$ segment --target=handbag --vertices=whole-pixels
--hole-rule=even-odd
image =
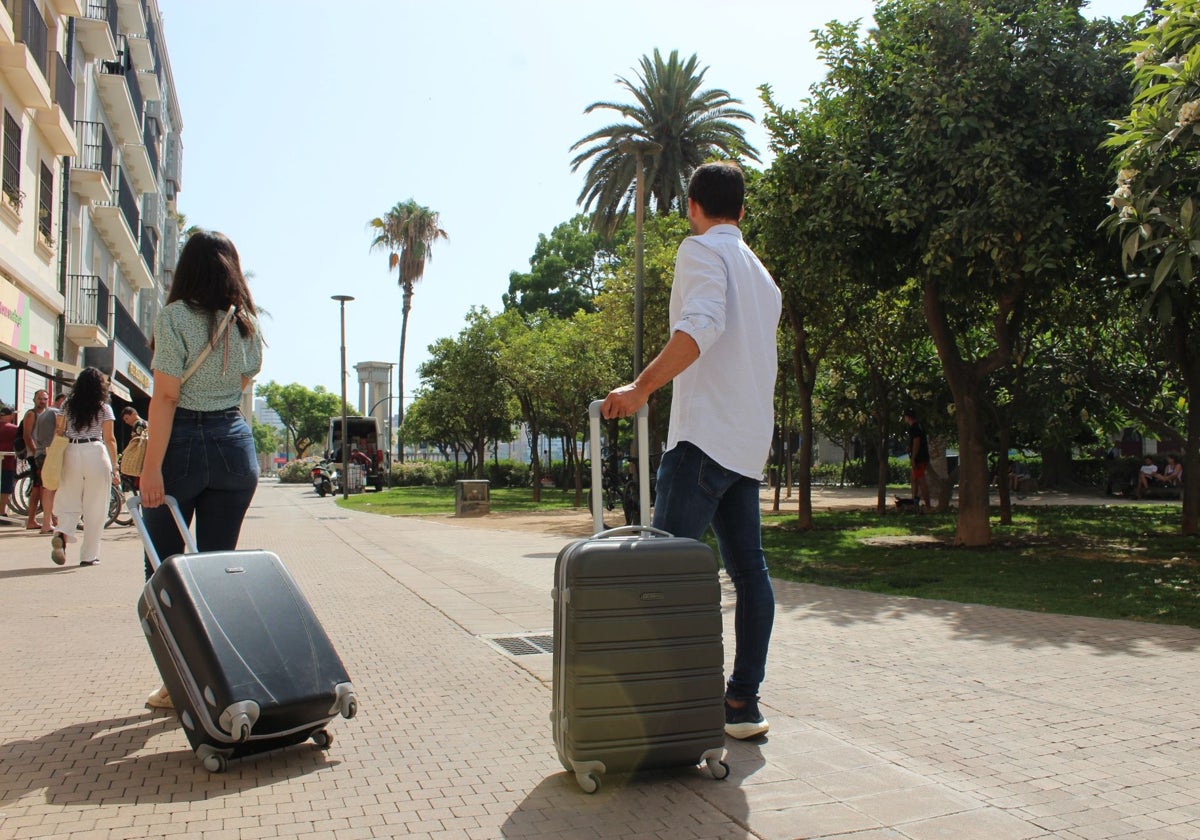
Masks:
[[[123,475],[134,477],[140,477],[143,467],[149,436],[149,428],[131,438],[120,458],[119,472]],[[185,370],[180,379],[180,386],[188,380],[205,360],[226,330],[236,314],[236,307],[231,306],[211,339],[204,347],[190,366]]]
[[[131,438],[120,458],[119,470],[122,475],[133,477],[139,477],[142,471],[145,455],[145,448],[148,441],[149,433],[148,429]]]
[[[58,490],[60,482],[64,455],[68,444],[66,434],[67,415],[65,410],[60,412],[56,420],[54,437],[47,451],[41,469],[41,477],[42,485],[48,490]]]

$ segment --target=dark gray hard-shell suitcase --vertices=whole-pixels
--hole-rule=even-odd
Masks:
[[[592,493],[597,535],[567,544],[556,560],[554,589],[553,734],[560,761],[588,794],[599,790],[602,773],[705,764],[718,780],[729,774],[724,758],[724,692],[721,600],[717,558],[706,544],[637,525],[603,531],[601,493]],[[601,487],[599,400],[591,405],[592,488]],[[639,458],[641,522],[649,522],[648,458]],[[637,416],[640,452],[648,452],[645,408]]]
[[[195,542],[173,497],[166,502],[185,540],[186,552],[160,561],[144,525],[138,496],[129,500],[129,509],[154,569],[139,600],[138,615],[153,655],[192,748],[209,771],[222,772],[229,759],[286,747],[310,739],[324,749],[333,742],[325,726],[339,714],[349,719],[357,712],[357,700],[349,676],[325,631],[279,557],[266,550],[244,550],[197,553]]]

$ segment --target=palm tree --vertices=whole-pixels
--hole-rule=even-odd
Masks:
[[[447,239],[447,232],[439,227],[439,214],[411,199],[398,203],[382,216],[372,219],[368,225],[377,232],[371,244],[371,250],[386,250],[389,256],[388,270],[398,269],[398,281],[403,293],[402,318],[399,357],[398,402],[398,449],[400,462],[403,462],[402,430],[404,411],[404,364],[408,321],[415,284],[422,278],[426,263],[431,257],[430,248],[438,238]]]
[[[636,175],[635,156],[621,150],[622,143],[631,140],[660,144],[663,150],[650,158],[647,189],[659,216],[685,207],[686,185],[692,171],[718,152],[733,159],[742,156],[758,162],[757,151],[747,142],[738,120],[754,121],[751,114],[734,106],[742,104],[723,89],[700,90],[707,68],[699,69],[695,53],[683,64],[676,49],[665,62],[657,48],[651,56],[642,56],[635,83],[619,76],[617,82],[634,97],[635,103],[595,102],[586,108],[584,114],[603,109],[617,111],[630,122],[610,124],[588,135],[570,147],[572,152],[582,149],[571,163],[573,173],[590,160],[584,187],[577,199],[586,211],[594,205],[593,228],[610,232],[617,227],[628,213],[634,198]]]

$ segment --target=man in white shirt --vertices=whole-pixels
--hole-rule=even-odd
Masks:
[[[694,235],[679,245],[670,305],[671,336],[665,347],[634,382],[609,392],[601,411],[606,418],[627,416],[637,411],[657,389],[674,379],[667,450],[659,468],[653,526],[679,536],[698,538],[712,525],[724,564],[737,593],[735,616],[735,663],[726,688],[726,733],[738,739],[757,737],[769,729],[757,706],[774,616],[774,597],[761,544],[759,484],[769,451],[774,423],[773,402],[777,360],[776,331],[781,311],[781,292],[754,253],[744,244],[738,224],[744,212],[744,178],[738,166],[716,162],[696,168],[688,187],[689,218]]]

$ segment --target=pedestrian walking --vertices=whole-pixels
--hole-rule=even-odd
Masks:
[[[34,394],[34,407],[26,411],[21,422],[21,436],[27,453],[26,460],[29,466],[31,487],[29,497],[25,530],[37,530],[39,526],[36,516],[39,511],[42,493],[41,472],[41,460],[37,455],[37,448],[34,438],[34,427],[37,419],[46,409],[49,403],[49,392],[39,388]]]
[[[0,516],[6,516],[9,502],[15,486],[16,470],[16,459],[13,453],[17,437],[20,433],[20,428],[15,422],[16,413],[13,408],[0,404],[0,453],[5,453],[0,461]]]
[[[60,392],[34,422],[33,431],[33,438],[36,448],[40,474],[40,465],[44,462],[47,450],[54,437],[57,419],[66,399],[66,394]],[[42,485],[40,502],[43,513],[40,533],[45,534],[52,534],[56,518],[54,512],[54,502],[57,491]]]
[[[766,269],[743,240],[739,224],[744,212],[744,179],[740,168],[725,162],[697,167],[688,185],[688,214],[693,234],[679,246],[670,301],[671,336],[663,349],[634,382],[609,392],[601,410],[605,418],[633,415],[659,387],[673,381],[667,449],[659,465],[653,527],[696,540],[712,525],[723,562],[736,591],[734,667],[725,687],[726,734],[741,739],[762,735],[770,726],[757,708],[774,617],[774,596],[762,547],[759,488],[774,426],[773,401],[777,362],[776,331],[781,312],[781,293]]]
[[[116,444],[113,425],[115,418],[109,399],[109,378],[96,368],[88,367],[81,372],[64,404],[57,424],[67,439],[54,500],[58,518],[51,539],[51,560],[61,566],[67,561],[66,546],[77,541],[76,530],[82,518],[83,532],[79,553],[79,566],[93,566],[99,563],[101,536],[106,522],[112,485],[120,482],[116,468]]]
[[[915,408],[908,408],[904,414],[904,420],[908,427],[909,449],[911,473],[911,493],[914,504],[918,505],[918,510],[925,512],[931,510],[931,500],[927,474],[930,462],[930,458],[927,435],[918,419]]]
[[[147,442],[140,480],[145,525],[158,555],[165,558],[181,552],[184,544],[169,510],[162,506],[164,494],[174,496],[187,523],[195,519],[196,542],[200,552],[236,549],[242,523],[257,487],[259,470],[252,433],[239,409],[243,392],[262,365],[262,343],[256,311],[234,244],[221,233],[201,231],[191,235],[181,252],[167,303],[153,325],[153,393],[149,410],[149,426],[155,430]],[[173,705],[164,687],[152,692],[146,703],[153,708],[169,708]],[[147,579],[152,571],[147,557],[145,567]]]

